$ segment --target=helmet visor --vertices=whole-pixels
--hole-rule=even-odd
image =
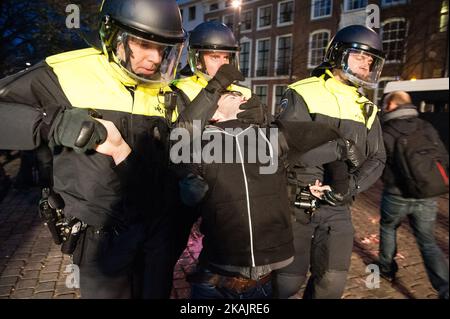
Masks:
[[[230,64],[234,66],[239,69],[239,56],[238,51],[234,50],[219,50],[197,49],[189,49],[189,62],[192,72],[197,75],[204,77],[208,80],[215,76],[216,72],[223,64]]]
[[[384,64],[384,58],[360,49],[350,48],[344,51],[341,58],[340,65],[342,70],[347,77],[349,81],[358,86],[370,88],[376,87],[379,78]]]
[[[117,41],[115,47],[114,57],[117,63],[133,78],[142,83],[153,83],[161,86],[165,86],[175,78],[177,68],[183,44],[181,43],[165,43],[157,42],[142,38],[127,32],[118,32]]]

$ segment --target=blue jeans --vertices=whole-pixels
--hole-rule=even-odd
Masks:
[[[380,252],[379,259],[381,271],[395,273],[397,270],[397,265],[394,259],[397,252],[396,235],[396,231],[403,219],[407,216],[421,253],[429,279],[434,289],[439,292],[439,296],[443,298],[448,297],[449,283],[449,266],[440,248],[437,246],[434,235],[435,222],[438,209],[436,199],[408,199],[398,196],[384,193],[382,198],[381,209],[380,232]]]
[[[237,293],[229,289],[222,287],[217,287],[207,282],[195,282],[191,283],[191,299],[268,299],[272,298],[272,284],[270,280],[264,284],[260,285],[259,284],[254,287],[247,290],[241,293]],[[202,271],[211,273],[207,270],[202,270]]]

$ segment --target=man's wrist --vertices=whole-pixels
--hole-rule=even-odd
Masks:
[[[131,149],[127,143],[121,143],[117,148],[117,149],[112,155],[114,161],[116,165],[118,165],[128,157],[131,152]]]

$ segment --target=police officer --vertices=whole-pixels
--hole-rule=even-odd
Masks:
[[[0,129],[0,148],[30,150],[44,144],[52,145],[54,162],[53,170],[55,191],[60,194],[64,202],[65,218],[75,218],[87,225],[73,253],[74,261],[80,267],[81,293],[83,298],[128,298],[132,296],[132,283],[138,268],[142,268],[140,281],[145,280],[144,286],[138,294],[151,298],[169,297],[172,271],[168,265],[168,247],[164,246],[170,233],[163,203],[165,168],[167,161],[167,135],[170,123],[177,113],[168,97],[168,84],[173,78],[185,37],[177,4],[171,0],[104,0],[100,12],[100,36],[102,49],[89,48],[52,56],[26,71],[1,80],[0,85],[0,116],[3,124]],[[135,182],[126,189],[120,179],[120,167],[115,167],[112,158],[95,152],[95,147],[106,139],[106,129],[91,116],[100,117],[114,123],[137,157],[145,158],[141,185]]]
[[[239,45],[232,31],[225,24],[215,21],[208,21],[200,24],[189,33],[188,56],[188,62],[190,67],[191,75],[177,80],[173,83],[179,93],[182,104],[187,105],[196,98],[204,100],[203,105],[208,104],[204,97],[199,95],[209,82],[217,73],[221,66],[226,65],[232,66],[236,69],[239,69]],[[252,95],[251,90],[241,85],[234,83],[222,92],[232,92],[240,94],[247,100],[251,101],[242,106],[242,109],[246,111],[238,114],[238,119],[243,123],[262,124],[267,120],[265,110],[255,101],[251,99]],[[245,80],[242,76],[241,80]]]
[[[376,85],[384,63],[381,41],[377,33],[370,29],[359,25],[353,25],[341,29],[329,43],[323,63],[313,71],[313,76],[290,85],[280,104],[279,119],[285,119],[326,123],[337,128],[344,138],[355,141],[357,147],[365,156],[365,160],[359,168],[348,172],[350,176],[348,190],[344,193],[333,190],[326,194],[326,201],[312,217],[299,210],[295,210],[294,239],[296,254],[293,264],[277,271],[276,282],[277,293],[280,298],[287,298],[295,294],[303,284],[309,269],[311,274],[305,293],[304,298],[341,298],[350,264],[354,234],[349,207],[353,198],[358,193],[366,190],[381,176],[385,162],[385,153],[379,121],[377,117],[377,107],[360,93],[360,89]],[[318,161],[328,153],[332,153],[336,150],[334,142],[311,151],[300,161],[291,168],[292,184],[297,187],[313,184],[318,180],[329,184],[327,173],[323,166],[314,166],[315,158]]]

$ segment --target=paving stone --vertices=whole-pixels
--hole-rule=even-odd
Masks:
[[[19,278],[18,276],[11,276],[9,277],[0,277],[0,286],[6,286],[15,285]]]
[[[39,278],[39,282],[53,281],[57,281],[59,276],[59,273],[57,272],[53,272],[55,273],[47,273],[41,274]]]
[[[52,293],[55,289],[56,283],[57,282],[51,281],[47,282],[40,282],[35,289],[36,292],[48,291],[52,291]]]
[[[60,263],[58,264],[57,264],[45,266],[42,268],[41,272],[44,273],[59,272],[61,268],[61,263]]]
[[[35,293],[32,297],[34,299],[52,299],[54,294],[53,295],[53,291],[47,291],[45,292],[39,292]]]
[[[17,299],[26,298],[30,298],[33,296],[34,290],[35,289],[20,289],[16,290],[12,293],[11,298]]]
[[[16,289],[34,288],[33,289],[37,286],[37,284],[38,280],[36,279],[20,279],[16,285]]]
[[[11,293],[11,289],[14,287],[10,285],[7,286],[0,286],[0,296],[9,296]]]
[[[59,299],[75,299],[76,297],[76,295],[74,294],[61,294],[63,295],[58,295],[54,298]]]

